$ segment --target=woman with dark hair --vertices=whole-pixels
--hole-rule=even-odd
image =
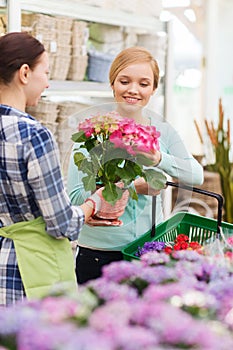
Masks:
[[[72,206],[64,188],[60,166],[58,148],[53,136],[50,131],[25,112],[26,106],[32,106],[37,104],[44,89],[48,88],[49,60],[43,45],[35,38],[26,33],[16,32],[6,34],[0,38],[0,305],[9,305],[25,298],[36,298],[45,295],[54,284],[63,282],[74,291],[77,287],[73,256],[70,241],[76,240],[82,226],[87,219],[101,209],[102,203],[101,189],[88,198],[86,202],[79,206]]]

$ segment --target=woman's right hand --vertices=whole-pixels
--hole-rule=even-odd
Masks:
[[[147,195],[154,196],[158,195],[160,194],[160,190],[158,190],[151,188],[145,180],[144,178],[140,177],[135,180],[134,179],[134,184],[137,194]]]
[[[104,189],[104,187],[101,187],[92,195],[84,202],[86,203],[91,202],[91,203],[93,207],[93,211],[91,216],[103,219],[116,219],[120,217],[124,213],[126,205],[127,205],[129,197],[129,191],[125,189],[122,195],[122,198],[116,201],[115,205],[112,205],[106,201],[103,197],[102,192]]]

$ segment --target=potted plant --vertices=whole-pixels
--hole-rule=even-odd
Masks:
[[[223,197],[224,197],[224,220],[230,223],[233,223],[233,163],[230,157],[231,146],[230,135],[230,119],[224,120],[224,112],[221,99],[220,97],[218,107],[218,124],[215,128],[213,121],[204,120],[208,138],[207,142],[210,143],[214,156],[214,160],[210,163],[205,166],[206,170],[215,172],[219,173]],[[199,129],[197,122],[195,122],[196,127],[201,140],[203,143],[203,138]]]
[[[114,205],[122,196],[124,188],[128,188],[131,198],[137,200],[137,194],[134,187],[129,185],[139,176],[144,178],[152,188],[159,189],[164,188],[166,183],[166,176],[161,172],[153,168],[143,166],[146,160],[140,153],[154,151],[160,148],[158,141],[160,134],[154,126],[145,126],[137,123],[132,119],[121,117],[116,111],[108,112],[103,115],[99,114],[86,119],[78,124],[78,132],[72,135],[72,140],[78,144],[77,149],[74,153],[74,161],[79,170],[85,174],[82,180],[86,191],[95,191],[97,183],[105,187],[102,193],[105,200]],[[124,186],[118,186],[119,182]]]

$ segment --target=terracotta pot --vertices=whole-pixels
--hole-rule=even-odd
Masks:
[[[106,200],[105,202],[102,206],[102,210],[98,212],[98,218],[105,219],[110,219],[108,220],[116,219],[121,216],[124,212],[125,207],[127,204],[129,197],[129,191],[127,190],[123,190],[123,193],[121,199],[120,199],[116,202],[114,206],[109,203]]]

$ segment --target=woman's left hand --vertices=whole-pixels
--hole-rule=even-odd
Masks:
[[[152,152],[147,153],[143,152],[138,152],[136,156],[137,161],[141,164],[147,166],[158,166],[159,162],[160,163],[162,156],[160,151],[156,151],[152,153]]]
[[[144,178],[140,177],[141,178],[137,178],[134,182],[134,184],[137,194],[139,194],[155,196],[160,194],[160,190],[156,190],[150,187],[147,182],[146,182]]]

